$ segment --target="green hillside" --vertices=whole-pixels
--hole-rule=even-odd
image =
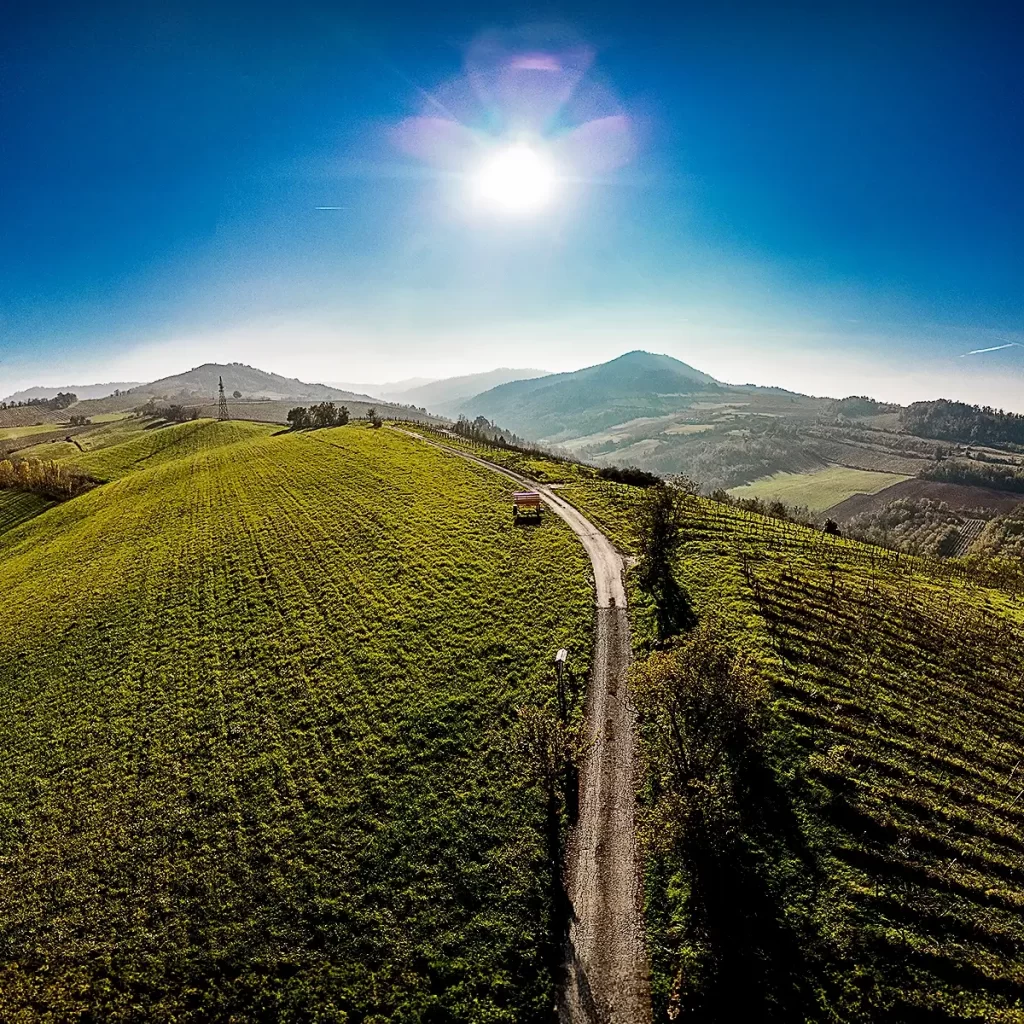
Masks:
[[[1010,564],[914,558],[691,496],[678,495],[681,544],[673,562],[681,632],[659,639],[653,598],[639,587],[640,565],[628,577],[636,665],[632,686],[642,745],[641,842],[646,858],[646,910],[657,1020],[900,1021],[1024,1021],[1024,776],[1020,742],[1024,720],[1018,692],[1024,673],[1024,575]],[[514,451],[493,449],[491,456],[514,469],[538,469],[565,485],[559,490],[628,551],[637,553],[643,507],[653,493],[595,478],[592,470],[566,463],[548,465]],[[485,444],[448,439],[483,455]]]
[[[552,999],[551,890],[544,802],[516,733],[517,708],[552,702],[551,652],[566,645],[579,672],[586,670],[592,634],[592,598],[585,555],[568,528],[549,516],[536,528],[514,528],[508,511],[508,481],[392,431],[353,426],[312,434],[272,436],[258,425],[203,423],[157,429],[81,457],[110,482],[0,534],[0,746],[0,1018],[7,1020],[546,1021]]]
[[[1024,715],[1019,698],[1024,614],[1020,573],[915,559],[749,514],[706,500],[688,497],[682,507],[683,539],[674,574],[698,624],[638,668],[634,681],[645,762],[647,901],[658,1021],[694,1014],[704,1020],[1024,1021],[1024,812],[1020,744]],[[641,493],[620,485],[585,481],[561,491],[632,549]],[[649,654],[655,635],[634,575],[634,630],[640,656]]]
[[[225,364],[207,363],[186,372],[134,387],[130,393],[139,405],[149,396],[164,398],[182,395],[204,396],[208,399],[216,397],[221,379],[229,396],[238,389],[246,398],[301,398],[313,401],[321,401],[359,397],[350,392],[315,383],[307,383],[294,378],[289,378],[240,363],[234,362]]]
[[[671,357],[636,351],[628,353],[609,362],[574,372],[506,383],[465,401],[455,411],[473,417],[482,415],[525,437],[555,441],[583,436],[638,417],[657,416],[688,405],[694,394],[719,388],[713,378]]]

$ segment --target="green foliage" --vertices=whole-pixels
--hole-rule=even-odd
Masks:
[[[917,402],[900,411],[900,425],[905,431],[919,436],[957,442],[976,444],[1024,444],[1024,415],[942,399],[933,401]]]
[[[1019,493],[1024,493],[1024,467],[1019,466],[971,460],[947,459],[929,467],[920,474],[924,479],[976,486],[987,487]]]
[[[159,406],[154,408],[153,415],[165,420],[170,423],[184,423],[199,419],[200,415],[198,408],[174,404],[166,406]]]
[[[675,972],[666,1010],[670,1019],[685,1011],[709,1019],[761,1019],[778,983],[770,971],[781,937],[766,910],[765,885],[746,841],[753,814],[765,810],[764,771],[767,689],[757,673],[732,650],[717,626],[705,621],[669,653],[655,653],[635,668],[632,681],[645,757],[649,794],[641,828],[644,844],[676,867],[673,888],[681,898],[667,937],[672,944],[672,956],[658,966]]]
[[[925,499],[906,498],[893,501],[877,509],[854,516],[846,524],[846,533],[852,537],[910,553],[946,557],[954,553],[961,542],[965,518],[988,519],[992,514],[989,509],[953,510],[946,503]]]
[[[0,1017],[6,1020],[343,1021],[543,1021],[551,1016],[553,947],[546,797],[534,766],[514,738],[519,708],[555,708],[551,655],[563,645],[584,672],[592,640],[592,598],[585,555],[569,529],[553,516],[531,529],[514,528],[508,516],[509,481],[395,432],[355,428],[271,437],[273,429],[232,422],[155,429],[90,455],[118,478],[0,536],[0,667],[4,705],[0,729]]]
[[[869,417],[887,413],[899,412],[901,407],[895,404],[883,403],[866,396],[851,396],[832,402],[827,411],[826,416],[836,419]]]
[[[665,640],[690,624],[691,614],[687,597],[676,581],[673,569],[674,558],[683,540],[684,504],[691,496],[663,484],[645,490],[637,508],[636,532],[640,556],[637,571],[639,585],[653,598],[660,640]]]

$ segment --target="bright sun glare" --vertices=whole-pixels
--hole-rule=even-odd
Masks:
[[[538,211],[549,203],[555,194],[557,181],[556,169],[550,159],[527,144],[517,144],[504,147],[490,154],[476,171],[474,178],[474,193],[478,202],[502,213],[513,215],[525,215]]]

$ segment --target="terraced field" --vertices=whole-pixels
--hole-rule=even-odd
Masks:
[[[35,494],[25,492],[0,490],[0,534],[34,517],[51,506],[53,502],[48,499]]]
[[[1019,575],[1002,586],[955,563],[920,561],[692,498],[685,506],[684,542],[675,572],[700,624],[665,661],[656,658],[639,674],[645,771],[648,926],[654,963],[657,1020],[695,1013],[707,1019],[876,1021],[1024,1020],[1024,783],[1021,758],[1024,613]],[[722,654],[737,679],[762,689],[761,732],[746,751],[729,750],[725,776],[695,776],[688,792],[675,788],[678,729],[706,729],[706,722],[671,720],[651,680],[706,652]],[[620,485],[582,481],[561,491],[628,549],[633,546],[638,492]],[[649,651],[654,636],[641,611],[633,629],[642,648]],[[709,831],[707,813],[728,825],[724,832]]]
[[[587,670],[594,604],[584,552],[565,526],[551,517],[532,529],[512,526],[505,480],[395,433],[354,426],[310,434],[275,436],[259,425],[199,423],[159,430],[81,457],[82,464],[113,481],[0,534],[0,998],[2,1020],[532,1021],[548,1019],[553,997],[552,873],[544,796],[517,733],[518,707],[553,705],[552,652],[566,645],[578,673]]]

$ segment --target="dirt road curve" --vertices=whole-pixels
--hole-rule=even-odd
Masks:
[[[429,440],[412,431],[403,431],[457,456],[477,463],[542,493],[549,508],[573,528],[590,557],[595,578],[597,623],[594,664],[585,706],[589,753],[580,775],[580,818],[570,837],[566,880],[572,915],[566,950],[565,976],[557,998],[561,1024],[646,1024],[651,1021],[649,974],[642,929],[640,881],[635,843],[635,743],[633,714],[628,703],[626,677],[630,661],[630,644],[621,558],[608,539],[569,503],[541,484],[466,452]]]

